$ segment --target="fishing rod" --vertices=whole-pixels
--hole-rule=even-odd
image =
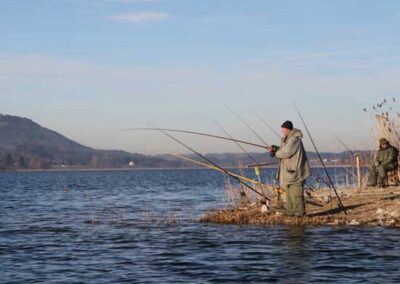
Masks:
[[[336,134],[333,134],[336,138],[344,147],[348,151],[354,156],[356,160],[356,164],[359,164],[360,162],[360,158],[359,154],[355,152],[346,145],[343,140],[339,138]],[[357,166],[356,165],[356,170],[358,173],[359,174],[355,174],[355,173],[351,171],[346,168],[343,169],[347,170],[345,171],[349,173],[354,177],[359,177],[357,176],[361,174],[357,168]]]
[[[330,175],[320,154],[312,136],[302,115],[294,100],[293,99],[293,103],[298,114],[306,130],[312,144],[320,161],[326,175],[327,175],[330,186],[334,191],[339,203],[339,207],[342,209],[346,216],[347,214],[346,210],[337,192],[335,185],[334,185]]]
[[[179,154],[171,154],[174,156],[183,160],[185,160],[204,167],[215,170],[221,172],[225,172],[220,169],[210,164],[205,163]],[[256,184],[266,188],[272,191],[275,189],[271,186],[267,184],[265,184],[261,182],[247,177],[242,175],[237,174],[233,172],[227,170],[230,174],[236,176],[242,180],[249,182],[253,184]],[[283,189],[279,189],[280,191],[284,192]]]
[[[247,154],[247,155],[253,162],[254,163],[258,164],[259,162],[245,149],[242,145],[237,142],[234,141],[234,142],[243,152]],[[233,138],[226,129],[223,128],[219,123],[214,120],[213,121],[229,138],[233,139]],[[257,177],[259,182],[261,182],[260,172],[259,167],[255,167],[254,166],[255,174]]]
[[[262,193],[261,193],[257,190],[251,186],[244,182],[239,178],[236,176],[231,174],[230,172],[223,168],[219,166],[206,157],[195,150],[181,141],[170,134],[163,130],[158,130],[161,132],[165,135],[173,140],[186,148],[212,165],[213,166],[217,168],[229,176],[233,178],[246,187],[251,190],[265,199],[269,201],[272,201]]]
[[[356,153],[347,146],[342,139],[341,139],[335,134],[333,134],[335,138],[339,141],[340,145],[341,143],[343,147],[344,145],[344,148],[352,154],[352,155],[357,156],[358,154]]]
[[[265,149],[266,147],[267,146],[241,140],[229,138],[227,137],[221,136],[205,133],[192,131],[176,129],[160,128],[132,128],[128,129],[123,129],[120,131],[158,131],[173,132],[191,134],[209,137],[230,141],[234,141],[239,143],[248,145]]]
[[[242,122],[257,138],[267,147],[268,145],[264,139],[251,127],[249,123],[247,123],[244,119],[231,109],[229,108],[227,108],[230,112]]]
[[[281,138],[281,137],[279,133],[264,119],[257,113],[254,114],[270,129],[280,140]]]
[[[239,143],[235,141],[233,141],[239,148],[240,149],[256,164],[260,163]],[[235,140],[229,133],[229,132],[220,125],[217,121],[213,120],[214,123],[227,135],[230,139]]]

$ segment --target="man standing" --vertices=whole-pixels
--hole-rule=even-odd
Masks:
[[[397,148],[391,145],[387,139],[381,138],[379,141],[379,149],[374,162],[371,166],[369,170],[369,179],[368,186],[372,186],[385,187],[385,181],[387,177],[387,172],[395,170],[398,168],[398,152]]]
[[[310,167],[302,141],[303,135],[300,130],[293,128],[293,125],[291,121],[287,121],[282,124],[281,128],[282,136],[283,136],[280,147],[274,145],[269,147],[268,146],[268,151],[279,160],[278,176],[281,186],[286,190],[286,207],[287,215],[292,216],[303,216],[306,214],[304,197],[304,187],[305,181],[310,175]]]

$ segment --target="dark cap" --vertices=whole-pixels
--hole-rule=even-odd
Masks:
[[[293,124],[292,122],[288,120],[289,121],[285,121],[281,126],[283,128],[285,128],[291,130],[293,129]]]
[[[379,140],[379,144],[382,145],[389,144],[389,142],[386,138],[382,138],[380,139]]]

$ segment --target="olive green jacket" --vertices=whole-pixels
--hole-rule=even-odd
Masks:
[[[399,155],[397,148],[391,145],[388,145],[387,149],[380,148],[377,153],[375,161],[376,165],[391,166],[398,166],[398,153]]]
[[[280,181],[281,186],[285,186],[287,185],[294,184],[305,181],[311,174],[309,164],[305,150],[302,141],[303,135],[301,131],[297,129],[292,129],[289,133],[287,137],[282,139],[281,147],[276,151],[275,155],[279,160],[279,168],[278,177]]]

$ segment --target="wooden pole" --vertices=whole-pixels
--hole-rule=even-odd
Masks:
[[[358,184],[358,188],[361,189],[362,176],[361,175],[361,162],[359,156],[360,155],[356,155],[356,159],[357,173]]]

